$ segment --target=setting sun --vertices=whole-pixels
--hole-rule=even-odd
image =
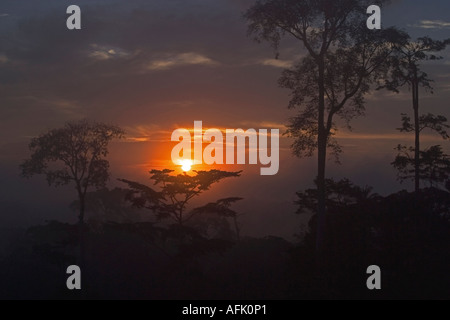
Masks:
[[[192,160],[188,159],[185,159],[181,161],[181,169],[186,172],[191,170],[191,167],[193,163],[192,164]]]

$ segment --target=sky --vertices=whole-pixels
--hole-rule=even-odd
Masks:
[[[283,132],[288,119],[295,114],[295,110],[288,110],[289,92],[276,84],[282,70],[300,60],[304,52],[300,44],[288,39],[281,44],[279,59],[275,59],[273,49],[266,43],[258,44],[248,37],[243,12],[254,2],[249,0],[130,0],[124,1],[102,0],[19,0],[2,0],[0,4],[0,179],[0,224],[7,225],[41,223],[48,218],[74,222],[76,214],[67,207],[76,196],[72,186],[57,189],[48,187],[43,176],[27,180],[20,177],[19,164],[29,155],[27,146],[30,139],[51,128],[60,127],[66,122],[85,118],[119,125],[127,131],[126,139],[111,144],[109,157],[112,173],[110,186],[122,186],[115,178],[123,178],[148,183],[148,170],[167,168],[176,169],[170,159],[172,131],[178,128],[192,128],[195,120],[202,120],[204,128],[274,128]],[[292,141],[282,136],[280,144],[280,171],[274,176],[259,176],[259,166],[251,165],[223,167],[227,170],[243,170],[242,177],[228,180],[213,187],[202,200],[208,201],[228,196],[240,196],[245,199],[235,207],[241,212],[242,233],[253,236],[274,235],[290,238],[301,231],[307,218],[295,215],[295,192],[312,186],[316,168],[314,158],[299,159],[293,156],[289,147]],[[352,122],[353,131],[340,130],[338,138],[343,147],[342,164],[328,163],[327,176],[338,179],[347,177],[357,184],[373,186],[376,193],[386,195],[404,188],[411,190],[411,184],[400,184],[390,163],[395,156],[394,147],[400,143],[411,144],[413,136],[395,131],[400,125],[400,114],[411,111],[410,94],[406,88],[398,94],[373,91],[366,96],[366,116]],[[382,9],[382,27],[396,26],[409,32],[412,37],[428,36],[442,40],[450,34],[450,1],[396,1]],[[434,94],[423,92],[421,98],[422,111],[449,116],[448,105],[450,98],[450,48],[441,53],[444,60],[424,63],[424,68],[434,81]],[[66,27],[66,8],[73,4],[79,5],[82,12],[82,29],[69,31]],[[448,152],[449,143],[427,132],[423,137],[424,146],[440,143]]]

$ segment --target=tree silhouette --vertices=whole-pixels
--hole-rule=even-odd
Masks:
[[[209,189],[214,184],[230,177],[239,177],[242,172],[230,172],[218,170],[200,171],[193,170],[194,175],[182,174],[172,174],[173,170],[150,170],[151,177],[157,189],[140,183],[123,179],[118,180],[127,184],[130,189],[126,199],[130,201],[135,207],[148,209],[155,214],[157,221],[173,221],[167,225],[160,227],[156,237],[152,238],[151,243],[171,257],[182,260],[178,262],[186,265],[194,262],[193,258],[212,252],[223,252],[231,246],[232,242],[223,237],[223,220],[211,219],[214,215],[219,218],[237,216],[234,211],[230,209],[230,205],[242,198],[228,198],[196,208],[189,208],[190,201]],[[209,224],[213,224],[221,238],[209,237],[207,232]],[[207,220],[197,219],[205,215]],[[206,222],[208,226],[200,226]]]
[[[128,199],[137,207],[142,208],[146,208],[154,212],[158,220],[170,219],[178,225],[182,226],[196,215],[207,210],[198,208],[189,210],[187,206],[192,199],[198,196],[205,191],[209,190],[212,185],[226,178],[233,177],[239,177],[242,172],[230,172],[218,170],[202,171],[193,170],[194,175],[182,174],[172,175],[173,170],[166,169],[162,170],[151,170],[150,173],[155,185],[160,187],[159,191],[140,183],[131,181],[124,179],[119,179],[130,187],[131,191],[128,195]],[[224,203],[218,203],[217,209],[224,209],[218,205],[224,206],[232,202],[229,201]],[[236,202],[241,198],[234,198]]]
[[[326,197],[325,170],[327,147],[331,147],[338,152],[340,148],[330,139],[335,130],[333,118],[336,114],[347,120],[362,113],[363,96],[378,68],[386,57],[385,54],[391,49],[389,44],[380,40],[386,35],[393,35],[393,30],[370,30],[360,27],[367,18],[366,9],[374,1],[340,0],[316,0],[308,1],[286,0],[265,0],[256,2],[244,15],[249,22],[249,34],[254,35],[257,41],[268,40],[277,51],[282,36],[289,35],[301,42],[307,51],[307,55],[295,70],[285,72],[280,84],[293,90],[293,98],[290,103],[291,107],[300,105],[304,107],[300,115],[292,120],[289,133],[297,139],[293,146],[297,154],[304,152],[309,156],[317,147],[318,172],[317,176],[318,216],[316,249],[318,256],[323,255],[322,249],[326,232]],[[378,1],[377,4],[382,4],[388,1]]]
[[[86,193],[90,187],[97,188],[104,187],[109,177],[109,163],[105,158],[108,153],[108,145],[111,140],[123,137],[124,131],[117,126],[82,120],[75,122],[67,122],[64,127],[51,130],[31,140],[29,147],[32,153],[30,158],[21,164],[22,175],[28,178],[37,174],[44,174],[49,185],[61,186],[74,182],[79,202],[79,221],[82,226],[84,222],[85,204]]]
[[[448,156],[444,154],[440,146],[433,146],[424,151],[419,150],[418,162],[416,148],[399,145],[395,148],[399,152],[392,164],[398,171],[398,179],[401,181],[412,179],[415,183],[415,190],[417,193],[417,182],[424,179],[430,183],[430,186],[433,186],[433,182],[442,183],[445,181],[445,160]],[[418,126],[411,123],[410,117],[406,114],[402,114],[402,127],[397,129],[402,132],[418,132],[419,134],[425,129],[429,129],[437,133],[445,140],[450,138],[446,130],[450,127],[447,123],[446,117],[440,115],[438,116],[429,113],[420,116],[418,120]],[[424,172],[425,168],[431,166],[440,172]],[[436,161],[435,165],[429,161]],[[412,158],[410,152],[415,155]],[[418,138],[420,135],[416,135]]]
[[[396,48],[396,54],[391,57],[391,70],[390,75],[385,81],[384,87],[394,92],[398,92],[400,87],[408,85],[411,91],[414,116],[413,124],[410,123],[410,118],[402,114],[403,127],[399,130],[409,132],[414,131],[415,135],[414,160],[414,166],[415,172],[414,181],[416,194],[420,189],[420,132],[426,127],[439,131],[446,119],[441,116],[435,116],[431,114],[420,116],[419,111],[419,88],[422,87],[432,92],[431,80],[425,72],[420,69],[420,61],[436,60],[443,59],[434,53],[444,50],[450,43],[450,38],[442,41],[434,40],[428,37],[422,37],[414,41],[408,36],[404,42],[398,44]],[[443,137],[448,138],[445,132]]]
[[[402,181],[416,178],[416,173],[420,174],[418,179],[427,181],[430,187],[443,186],[449,181],[450,175],[450,156],[444,153],[440,145],[432,146],[424,151],[419,151],[419,166],[418,171],[415,165],[415,158],[410,156],[410,153],[414,153],[414,148],[410,147],[410,148],[400,145],[397,148],[399,153],[392,164],[398,171],[398,179]]]
[[[378,198],[380,195],[372,193],[373,188],[369,186],[362,187],[355,185],[349,180],[347,178],[337,181],[333,179],[326,179],[327,201],[327,207],[339,208],[348,207],[357,204],[363,204],[368,201]],[[297,192],[296,194],[298,198],[294,203],[298,206],[297,213],[300,214],[310,212],[317,213],[317,188],[312,189],[308,189],[302,192]]]
[[[241,200],[244,198],[236,197],[230,197],[228,198],[220,199],[215,202],[209,203],[201,207],[195,208],[194,212],[198,214],[209,214],[213,213],[217,214],[221,217],[225,218],[231,218],[233,222],[234,227],[237,241],[240,241],[240,228],[237,219],[239,215],[235,210],[231,209],[231,205],[236,202]]]
[[[370,227],[374,216],[379,210],[378,203],[381,198],[378,194],[374,193],[372,187],[356,185],[347,179],[338,180],[330,179],[326,179],[326,201],[328,217],[327,221],[328,233],[325,244],[327,251],[323,262],[327,272],[329,279],[337,280],[348,279],[345,273],[353,273],[347,268],[352,264],[356,262],[364,256],[371,233]],[[312,188],[297,193],[297,199],[295,203],[297,206],[297,214],[314,213],[309,222],[309,230],[304,234],[303,243],[311,247],[313,238],[318,230],[314,227],[318,223],[317,210],[317,188]],[[325,291],[329,285],[328,283],[320,284]]]
[[[364,96],[369,90],[371,84],[375,82],[387,72],[388,65],[387,60],[393,51],[393,43],[400,41],[404,35],[393,29],[388,29],[375,33],[364,27],[355,31],[353,46],[339,48],[325,56],[324,87],[326,102],[324,128],[328,146],[337,158],[342,149],[333,137],[338,129],[335,122],[336,117],[344,121],[351,131],[350,121],[354,118],[364,114]],[[279,81],[280,86],[292,90],[289,108],[301,108],[300,113],[289,121],[287,135],[296,138],[292,146],[295,156],[311,156],[318,147],[317,139],[318,135],[318,119],[317,97],[318,87],[315,79],[318,72],[317,64],[313,62],[311,57],[305,57],[303,61],[292,69],[288,69],[284,71]]]

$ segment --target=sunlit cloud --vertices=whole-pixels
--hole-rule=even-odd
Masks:
[[[177,128],[181,128],[184,126],[170,126],[173,130],[162,129],[159,125],[152,124],[146,125],[128,126],[124,127],[126,134],[126,138],[123,142],[171,142],[171,138],[173,131]],[[265,127],[255,128],[254,132],[243,126],[241,127],[244,133],[236,132],[235,136],[260,136],[265,137],[276,136],[281,139],[287,139],[287,137],[282,135],[282,132],[276,133],[271,131],[270,128],[279,128],[278,124],[265,123]],[[218,130],[222,133],[225,146],[226,144],[226,133],[229,128],[215,126],[208,128],[202,128],[200,136],[194,136],[195,131],[193,127],[184,127],[191,135],[192,142],[198,141],[202,143],[210,143],[203,141],[203,136],[206,131],[213,128]],[[264,129],[269,128],[268,132],[264,133],[259,131],[260,128]]]
[[[171,131],[161,129],[159,125],[153,124],[148,125],[139,125],[131,127],[129,126],[123,128],[126,132],[126,141],[131,142],[150,142],[148,141],[157,142],[163,142],[170,141]]]
[[[166,70],[181,66],[192,65],[197,65],[214,66],[220,64],[204,55],[192,52],[187,53],[183,53],[170,55],[164,58],[154,60],[147,64],[146,69],[149,70]]]
[[[270,128],[277,129],[284,129],[286,128],[285,124],[277,122],[265,121],[242,121],[238,123],[238,125],[244,128],[266,129],[272,129]]]
[[[260,63],[261,64],[265,66],[269,66],[279,68],[291,68],[294,64],[295,63],[291,60],[270,59],[269,59],[263,59],[265,60],[261,60]]]
[[[96,44],[92,44],[91,46],[91,50],[88,54],[90,58],[92,58],[96,60],[108,60],[112,59],[123,58],[128,56],[131,54],[124,50],[116,47],[108,46],[104,46]]]
[[[412,27],[426,29],[446,29],[450,28],[450,22],[448,22],[440,20],[422,20],[418,23],[420,24],[409,25]]]

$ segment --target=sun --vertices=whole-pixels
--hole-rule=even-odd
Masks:
[[[192,160],[188,159],[184,159],[180,161],[181,165],[181,169],[186,172],[191,170],[192,165],[192,163],[193,165]]]

